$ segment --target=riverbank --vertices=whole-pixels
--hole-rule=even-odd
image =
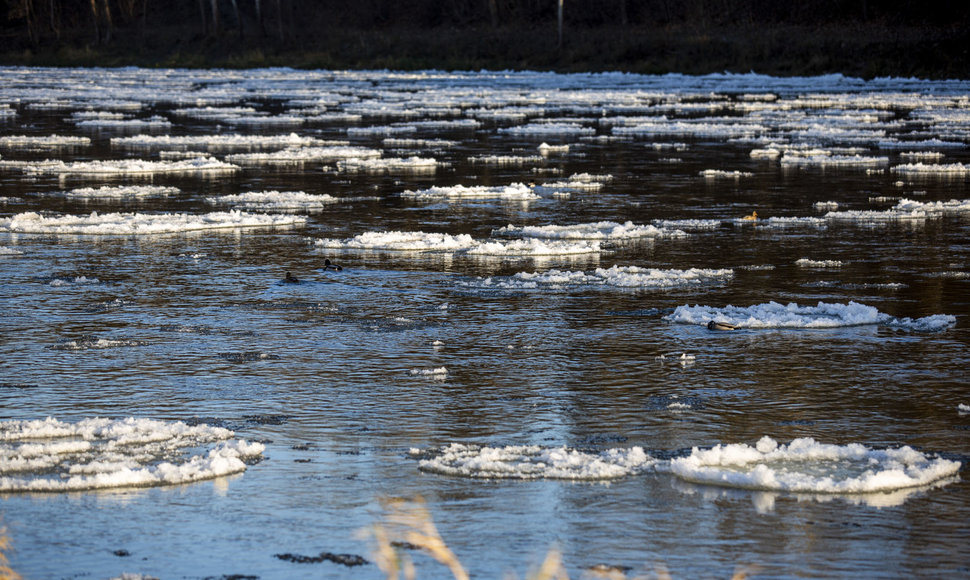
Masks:
[[[561,48],[555,25],[490,27],[485,26],[420,29],[401,27],[374,29],[333,28],[311,37],[230,32],[190,35],[166,28],[144,29],[136,27],[114,30],[110,41],[96,44],[93,37],[67,37],[30,44],[10,35],[0,40],[0,65],[57,66],[225,67],[234,68],[281,66],[318,69],[479,70],[620,71],[651,74],[673,73],[753,72],[783,76],[808,76],[837,73],[864,78],[892,76],[934,79],[970,78],[970,33],[958,27],[894,26],[855,23],[846,25],[721,27],[680,25],[662,27],[610,26],[565,29]]]

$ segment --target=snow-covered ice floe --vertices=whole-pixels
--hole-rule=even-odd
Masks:
[[[233,431],[218,427],[131,417],[124,419],[90,418],[74,423],[64,422],[49,417],[41,420],[0,420],[0,492],[72,492],[101,489],[141,487],[185,484],[244,472],[249,462],[259,459],[264,449],[263,444],[234,438]]]
[[[520,446],[492,447],[460,444],[452,444],[439,450],[429,452],[411,451],[412,456],[427,456],[419,461],[419,469],[433,473],[487,479],[527,479],[610,480],[646,472],[654,467],[659,461],[645,453],[641,446],[628,449],[610,449],[597,454],[564,447]]]
[[[414,191],[408,190],[400,193],[400,197],[420,201],[438,201],[443,200],[447,201],[468,200],[530,201],[540,199],[529,186],[521,183],[514,183],[506,186],[465,186],[459,185],[443,187],[436,186],[426,189]]]
[[[263,210],[309,210],[323,208],[345,201],[363,199],[361,198],[341,198],[332,196],[328,194],[311,194],[301,191],[284,191],[260,191],[204,198],[207,203],[215,205],[231,205],[238,208],[250,210],[258,209]]]
[[[765,435],[754,447],[744,444],[718,445],[710,449],[694,448],[689,456],[671,459],[670,471],[678,477],[694,483],[758,490],[804,493],[839,494],[860,494],[886,492],[924,486],[956,475],[961,467],[960,462],[928,456],[907,446],[895,449],[872,449],[860,444],[837,445],[821,443],[811,438],[798,438],[786,446]]]
[[[367,232],[348,239],[322,239],[315,242],[316,246],[321,249],[352,251],[421,252],[459,253],[476,256],[537,256],[593,254],[602,252],[598,241],[569,242],[536,240],[482,241],[465,234],[454,235],[443,233],[388,231],[386,232]]]
[[[235,163],[243,165],[287,165],[307,163],[335,162],[340,160],[355,159],[375,159],[383,155],[380,150],[363,147],[341,146],[325,146],[323,147],[298,147],[269,152],[238,153],[227,155],[225,160],[230,163]]]
[[[643,238],[672,237],[687,237],[686,233],[680,230],[663,228],[650,225],[637,225],[630,221],[623,223],[605,221],[572,225],[520,226],[508,225],[493,231],[493,235],[511,235],[532,238],[578,240],[582,239],[595,240],[627,240]]]
[[[138,198],[161,197],[177,195],[181,192],[177,187],[165,186],[145,185],[139,186],[125,185],[123,186],[103,186],[96,188],[89,187],[72,189],[64,194],[68,197],[74,198],[97,199]]]
[[[38,136],[32,136],[21,135],[17,136],[0,136],[0,148],[4,149],[25,150],[48,150],[69,149],[86,147],[90,145],[91,141],[88,137],[54,135]]]
[[[721,308],[697,305],[693,306],[687,305],[678,306],[666,319],[675,323],[706,325],[711,321],[724,322],[739,328],[759,328],[816,329],[871,325],[879,325],[906,330],[925,332],[943,331],[956,324],[956,318],[951,315],[933,315],[915,319],[909,318],[897,318],[879,311],[874,307],[852,301],[845,304],[820,302],[815,306],[801,306],[795,303],[784,305],[774,301],[747,307],[728,306]]]
[[[239,166],[223,162],[210,157],[175,161],[150,161],[138,159],[107,160],[66,162],[58,160],[38,162],[0,162],[0,168],[6,167],[19,169],[29,175],[90,176],[128,176],[168,174],[222,175],[234,173],[240,170]]]
[[[237,211],[213,212],[198,215],[177,213],[173,214],[111,213],[100,214],[96,212],[86,215],[45,216],[35,212],[22,213],[0,220],[0,232],[54,234],[99,235],[142,235],[216,229],[284,226],[305,224],[307,218],[289,215],[254,214]]]
[[[177,136],[165,135],[142,135],[110,138],[111,147],[131,150],[179,150],[200,149],[208,151],[258,151],[330,145],[336,144],[314,138],[291,133],[280,135],[254,135],[224,134]]]
[[[824,215],[825,220],[840,221],[880,222],[912,220],[924,220],[950,214],[970,213],[970,199],[929,202],[922,202],[903,198],[898,201],[897,205],[887,210],[863,210],[831,211]]]
[[[338,161],[337,166],[340,171],[351,173],[369,173],[380,174],[393,172],[414,173],[435,173],[440,163],[433,158],[424,158],[413,156],[406,158],[351,158]]]
[[[734,273],[732,269],[700,269],[694,268],[685,270],[644,268],[632,266],[619,266],[615,265],[610,268],[598,268],[590,272],[553,270],[532,273],[522,272],[509,277],[488,277],[479,281],[479,285],[509,289],[558,288],[585,286],[659,290],[723,284],[733,279]]]

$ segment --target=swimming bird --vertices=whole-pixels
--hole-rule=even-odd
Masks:
[[[325,259],[325,270],[330,270],[341,271],[342,267],[339,265],[331,263],[330,259]]]
[[[300,280],[294,276],[289,272],[286,272],[286,274],[284,280],[285,283],[290,283],[295,284],[300,283]]]
[[[714,331],[721,331],[736,330],[738,326],[725,322],[721,321],[717,321],[711,320],[707,325],[707,329]]]
[[[757,211],[753,211],[752,214],[740,218],[744,221],[754,221],[758,219],[758,216]]]

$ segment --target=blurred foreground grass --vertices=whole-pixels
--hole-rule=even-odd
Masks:
[[[383,515],[376,523],[362,531],[361,537],[371,540],[373,559],[389,580],[415,580],[417,571],[408,552],[424,553],[448,569],[455,580],[468,580],[469,576],[458,558],[446,544],[438,532],[426,504],[419,498],[413,499],[389,498],[382,501]],[[628,577],[627,572],[617,567],[601,565],[586,569],[583,573],[583,578],[614,580],[671,580],[672,576],[663,564],[657,564],[652,571]],[[525,576],[526,580],[568,580],[569,576],[558,550],[550,549],[540,565]],[[757,570],[754,566],[737,566],[731,580],[742,580]],[[515,574],[506,574],[506,579],[515,579]]]

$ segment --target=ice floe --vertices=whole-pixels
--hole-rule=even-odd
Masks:
[[[527,479],[610,480],[647,472],[659,462],[646,454],[640,446],[627,449],[610,449],[597,454],[564,447],[519,446],[487,447],[457,443],[428,453],[412,449],[413,456],[431,456],[420,459],[418,469],[438,474],[488,479]]]
[[[238,211],[214,212],[198,215],[177,213],[171,214],[111,213],[100,214],[96,212],[86,215],[45,216],[35,212],[27,212],[0,219],[0,232],[48,234],[103,235],[143,235],[217,229],[285,226],[305,224],[307,218],[289,215],[253,214]]]
[[[48,417],[42,420],[0,420],[0,492],[72,492],[103,489],[177,485],[212,479],[245,471],[247,464],[261,457],[265,445],[234,438],[234,433],[224,428],[131,417],[124,419],[90,418],[71,423]]]
[[[230,151],[258,151],[307,147],[317,147],[331,145],[345,145],[346,142],[328,142],[316,138],[301,136],[295,133],[279,135],[251,135],[229,134],[171,136],[172,135],[142,135],[110,138],[111,147],[130,150],[181,150]]]
[[[529,201],[541,199],[529,186],[519,183],[515,183],[505,186],[464,186],[460,185],[435,187],[414,191],[409,190],[399,193],[402,198],[420,201],[428,201],[487,200],[514,201]]]
[[[471,256],[498,256],[517,257],[540,256],[562,256],[584,254],[596,254],[602,251],[598,241],[569,242],[555,241],[548,242],[534,239],[502,241],[477,240],[466,234],[455,235],[440,233],[388,231],[389,232],[366,232],[349,239],[322,239],[315,242],[318,248],[331,250],[403,252],[431,252],[460,253]]]
[[[338,161],[337,166],[340,171],[352,173],[358,172],[363,173],[388,173],[393,172],[416,173],[435,173],[439,165],[438,161],[433,158],[424,158],[414,156],[406,158],[351,158]]]
[[[645,238],[676,237],[687,237],[686,233],[680,230],[661,228],[651,225],[637,225],[630,221],[622,223],[604,221],[600,222],[570,225],[526,226],[509,225],[492,231],[493,235],[502,235],[549,239],[582,240],[627,240]]]
[[[0,148],[5,149],[40,150],[48,150],[71,149],[87,147],[92,143],[89,137],[53,135],[39,136],[32,136],[20,135],[18,136],[0,136]]]
[[[728,283],[735,274],[732,269],[701,269],[693,268],[685,270],[644,268],[633,266],[621,266],[615,265],[609,268],[598,268],[590,272],[553,270],[529,273],[521,272],[509,277],[490,277],[482,279],[478,282],[481,286],[509,289],[559,288],[586,286],[661,290]]]
[[[362,198],[341,198],[332,196],[328,194],[310,194],[300,191],[281,192],[275,191],[261,191],[204,198],[207,203],[215,205],[231,205],[238,209],[253,210],[306,210],[319,209],[350,200],[357,200]]]
[[[805,493],[840,494],[862,494],[884,492],[923,486],[956,475],[962,465],[958,462],[929,456],[906,446],[894,449],[872,449],[859,444],[838,445],[821,443],[811,438],[798,438],[785,445],[765,435],[754,447],[744,444],[718,445],[710,449],[694,449],[689,456],[670,460],[670,470],[676,476],[694,483],[759,490]]]
[[[212,158],[197,158],[188,160],[172,161],[152,161],[137,159],[107,160],[67,162],[56,160],[49,160],[41,162],[0,162],[0,169],[7,167],[17,168],[29,175],[88,176],[102,177],[107,176],[147,176],[163,174],[210,175],[222,175],[235,173],[241,167]]]
[[[96,188],[78,188],[65,192],[66,197],[78,198],[95,199],[136,198],[162,197],[178,195],[180,191],[177,187],[148,185],[140,186],[124,185],[126,186],[103,186]]]
[[[807,258],[802,258],[795,261],[795,264],[800,267],[811,268],[840,268],[845,264],[841,261],[837,260],[815,260]]]
[[[911,163],[913,164],[902,164],[894,166],[890,169],[893,173],[912,176],[965,176],[970,174],[970,164],[959,163],[943,164]]]
[[[739,328],[757,328],[818,329],[870,325],[878,325],[920,332],[933,332],[946,330],[957,322],[953,315],[933,315],[915,319],[909,318],[898,318],[881,312],[874,307],[852,301],[845,304],[820,302],[815,306],[804,306],[794,303],[785,304],[770,302],[747,307],[727,306],[721,308],[697,305],[681,305],[664,318],[672,322],[687,324],[706,325],[711,321],[724,322]]]
[[[289,165],[314,162],[333,162],[341,160],[366,159],[372,159],[379,158],[383,153],[379,150],[362,147],[340,146],[328,146],[326,147],[307,147],[291,148],[270,152],[238,153],[227,155],[224,161],[245,165]]]

